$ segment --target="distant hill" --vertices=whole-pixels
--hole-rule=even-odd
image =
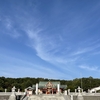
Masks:
[[[78,78],[71,80],[59,80],[61,79],[57,80],[52,79],[38,78],[32,78],[28,77],[22,78],[12,78],[0,77],[0,92],[5,91],[3,90],[7,89],[7,91],[11,91],[12,87],[15,86],[16,88],[16,92],[18,88],[19,89],[22,91],[24,91],[24,89],[28,87],[33,85],[34,84],[39,83],[39,81],[50,81],[48,80],[53,81],[60,81],[61,84],[66,85],[67,85],[67,89],[70,89],[71,91],[75,91],[75,90],[78,86],[82,87],[84,91],[87,91],[89,89],[100,86],[100,79],[96,78],[89,77],[87,78],[82,77],[84,78]]]

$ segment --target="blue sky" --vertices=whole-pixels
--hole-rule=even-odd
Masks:
[[[0,0],[0,76],[11,77],[17,78],[20,77],[40,77],[52,79],[68,79],[66,80],[83,77],[87,77],[91,76],[95,78],[100,78],[100,22],[100,0]]]

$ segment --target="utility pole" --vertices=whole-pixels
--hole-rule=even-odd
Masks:
[[[82,76],[81,78],[81,89],[82,87]]]
[[[83,86],[82,81],[82,73],[81,75],[81,88],[83,88],[83,87],[82,84]]]

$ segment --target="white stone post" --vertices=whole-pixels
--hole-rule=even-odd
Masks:
[[[68,95],[70,95],[70,89],[68,89]]]
[[[36,96],[38,93],[38,83],[36,83]]]
[[[80,91],[81,93],[81,89],[78,85],[78,92],[79,96],[81,94]]]
[[[25,89],[25,92],[27,92],[27,89]]]
[[[67,90],[65,90],[64,94],[67,95]]]
[[[90,89],[88,89],[88,93],[90,93]]]
[[[7,91],[7,89],[5,89],[5,94]]]
[[[78,87],[78,93],[77,100],[84,100],[84,99],[81,93],[81,89],[82,88]]]
[[[18,92],[20,92],[20,89],[18,89]]]
[[[73,100],[73,95],[71,95],[71,100]]]
[[[15,88],[16,90],[15,85],[12,89],[12,91],[11,95],[10,95],[8,100],[16,100]]]
[[[60,89],[60,85],[58,83],[57,86],[57,90],[59,94]]]
[[[75,95],[77,91],[77,90],[76,88],[75,91]]]
[[[24,91],[24,95],[27,95],[27,89],[24,89],[25,93]]]

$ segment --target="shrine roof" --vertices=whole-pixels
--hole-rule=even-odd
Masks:
[[[55,85],[60,84],[60,81],[41,81],[39,82],[39,86],[46,86],[44,85],[48,84],[48,82],[50,82],[52,84],[54,85],[52,86],[57,86]]]
[[[66,89],[67,87],[67,85],[62,85],[61,86],[60,81],[40,81],[38,85],[39,88],[46,88],[48,84],[53,86],[50,87],[57,88],[58,83],[60,86],[60,88]],[[36,85],[31,86],[35,89],[36,87]]]

